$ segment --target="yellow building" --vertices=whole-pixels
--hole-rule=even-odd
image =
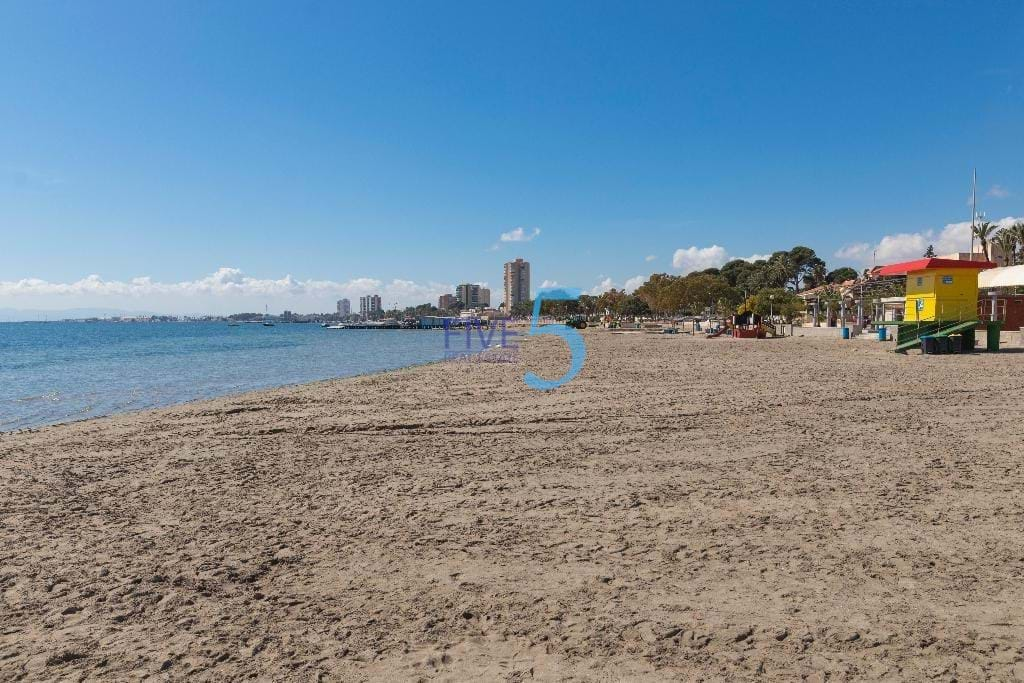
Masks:
[[[997,264],[989,262],[931,258],[926,258],[885,266],[878,271],[878,275],[907,275],[904,321],[920,322],[943,321],[966,321],[978,319],[978,275],[981,270],[992,268]]]

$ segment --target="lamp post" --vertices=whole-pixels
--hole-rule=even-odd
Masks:
[[[774,321],[773,307],[774,299],[774,294],[769,295],[770,303],[770,321]]]

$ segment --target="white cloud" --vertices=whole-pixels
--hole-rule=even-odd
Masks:
[[[969,251],[971,243],[971,225],[969,221],[948,224],[939,230],[930,229],[916,232],[908,232],[885,235],[874,245],[864,242],[848,244],[836,251],[834,256],[859,264],[870,265],[872,260],[872,251],[877,265],[921,258],[929,245],[933,246],[937,256]],[[1009,226],[1021,219],[1010,216],[994,221],[998,230]]]
[[[611,278],[603,278],[600,283],[585,293],[595,296],[598,296],[616,287],[615,284]]]
[[[540,286],[541,289],[553,287],[558,287],[558,282],[554,280],[550,280],[544,279]]]
[[[645,283],[649,276],[638,275],[626,280],[623,288],[627,293],[631,293]]]
[[[717,245],[713,245],[709,247],[699,248],[694,246],[684,249],[677,249],[674,253],[672,262],[674,267],[686,273],[720,267],[728,260],[726,249]]]
[[[770,258],[770,254],[753,254],[743,257],[732,257],[724,247],[713,245],[709,247],[701,248],[694,246],[684,249],[677,249],[673,256],[673,266],[685,274],[710,268],[718,268],[731,260],[737,259],[753,263],[760,260],[766,260]]]
[[[992,198],[1003,199],[1011,196],[1010,191],[1001,185],[995,184],[987,192],[985,196]]]
[[[510,231],[501,233],[500,238],[500,242],[527,242],[531,241],[541,233],[540,229],[535,227],[529,233],[522,227],[517,227]]]
[[[626,280],[624,285],[620,287],[612,278],[608,277],[603,278],[600,282],[585,293],[595,296],[598,296],[612,289],[618,289],[630,293],[634,291],[645,282],[649,277],[645,275],[637,275]]]
[[[645,257],[645,261],[647,262],[651,262],[657,259],[657,255],[649,255]]]
[[[930,231],[928,234],[918,233],[900,233],[885,236],[880,240],[875,249],[875,256],[880,263],[901,261],[921,257],[927,248],[931,236]],[[939,251],[944,251],[938,247]]]
[[[223,267],[208,276],[196,280],[166,283],[154,281],[151,277],[137,277],[127,281],[107,280],[94,274],[74,282],[64,283],[29,278],[13,281],[0,281],[0,304],[15,304],[29,301],[49,304],[110,305],[127,303],[163,312],[231,312],[247,306],[252,310],[262,310],[264,303],[292,307],[298,310],[333,310],[333,301],[338,298],[355,299],[366,294],[379,294],[388,306],[396,302],[403,306],[435,301],[439,295],[453,291],[451,284],[394,279],[389,282],[363,277],[341,282],[326,280],[298,280],[289,275],[279,279],[264,279],[247,276],[238,268]]]
[[[858,262],[863,262],[869,257],[872,249],[872,245],[865,242],[860,242],[846,245],[835,252],[835,257]]]

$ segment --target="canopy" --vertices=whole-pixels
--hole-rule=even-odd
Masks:
[[[979,274],[979,287],[986,288],[1024,286],[1024,265],[1004,267],[987,270]]]
[[[997,265],[989,261],[977,261],[936,258],[923,258],[915,260],[888,265],[878,268],[877,275],[904,275],[910,272],[932,269],[950,269],[957,268],[981,270],[993,269]]]

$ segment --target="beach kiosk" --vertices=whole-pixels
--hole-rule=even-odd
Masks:
[[[881,275],[906,275],[907,279],[904,318],[898,325],[896,351],[905,351],[929,340],[935,340],[935,348],[938,353],[948,347],[952,336],[958,335],[965,350],[974,349],[974,332],[980,323],[978,315],[978,273],[996,266],[993,262],[934,258],[922,259],[883,266],[876,274]],[[992,348],[992,332],[988,336],[988,350],[998,350],[998,323],[987,323],[995,326],[995,349]]]

